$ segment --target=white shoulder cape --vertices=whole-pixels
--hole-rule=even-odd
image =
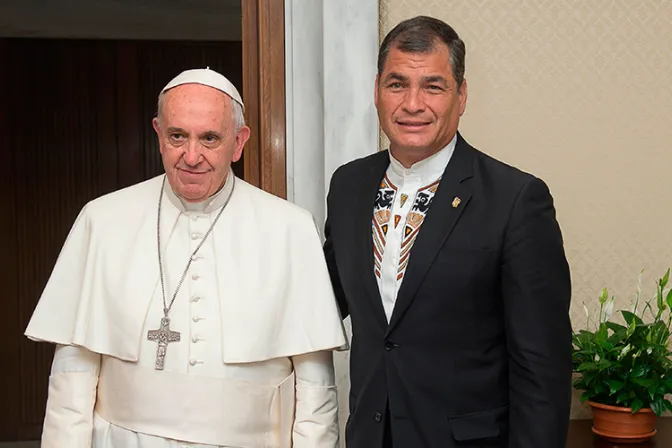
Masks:
[[[253,362],[323,350],[348,348],[343,327],[332,289],[317,229],[309,212],[237,179],[229,204],[209,237],[214,239],[219,284],[223,285],[220,300],[224,363]],[[30,339],[84,347],[94,352],[129,361],[138,361],[144,322],[155,288],[160,287],[156,244],[156,215],[162,175],[144,182],[101,197],[87,204],[76,219],[25,333]],[[162,236],[173,227],[180,212],[171,206],[172,219],[162,219]]]

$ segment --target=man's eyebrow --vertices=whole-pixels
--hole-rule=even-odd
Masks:
[[[409,81],[408,77],[396,72],[392,72],[385,77],[385,82],[389,82],[390,81],[395,80],[403,82],[407,82]]]
[[[171,133],[178,133],[187,134],[187,133],[184,129],[172,126],[167,128],[166,132]]]
[[[424,83],[440,83],[444,85],[448,85],[448,82],[446,78],[442,76],[438,75],[436,75],[432,76],[424,77],[423,80]]]
[[[207,130],[209,131],[205,131],[199,134],[199,138],[207,137],[208,136],[212,136],[220,138],[222,137],[222,134],[213,130]]]

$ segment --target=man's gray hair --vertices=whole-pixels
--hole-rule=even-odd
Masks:
[[[235,132],[238,132],[245,124],[245,119],[242,105],[237,102],[229,97],[231,99],[233,116],[232,116],[235,127]],[[158,98],[157,107],[157,117],[160,125],[161,117],[161,113],[166,92],[161,92]]]
[[[234,123],[236,127],[235,129],[237,133],[245,124],[245,118],[243,108],[241,104],[234,100],[232,100],[233,112],[233,117]]]

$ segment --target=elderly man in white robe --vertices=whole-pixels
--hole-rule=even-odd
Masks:
[[[310,448],[335,448],[338,444],[337,399],[331,351],[345,348],[346,341],[323,256],[319,235],[311,215],[295,205],[264,192],[235,177],[229,165],[240,158],[251,131],[244,124],[242,98],[227,78],[208,68],[183,71],[160,92],[155,127],[166,174],[90,201],[82,210],[72,228],[27,329],[28,338],[57,344],[49,382],[49,392],[42,438],[42,448],[177,448],[181,447]]]

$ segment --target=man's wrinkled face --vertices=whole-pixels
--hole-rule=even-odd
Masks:
[[[399,161],[407,167],[416,162],[430,156],[444,147],[450,142],[456,133],[460,117],[465,112],[467,95],[466,80],[459,89],[454,78],[449,48],[441,43],[436,43],[434,49],[428,53],[411,53],[403,52],[395,47],[391,47],[381,75],[376,78],[375,100],[381,126],[390,141],[390,151]]]
[[[158,115],[152,122],[158,137],[163,164],[171,188],[184,200],[190,202],[201,202],[216,193],[224,185],[232,162],[238,161],[242,154],[243,148],[250,135],[250,129],[244,126],[237,130],[234,120],[232,99],[219,90],[199,84],[184,84],[168,90],[164,95]]]

